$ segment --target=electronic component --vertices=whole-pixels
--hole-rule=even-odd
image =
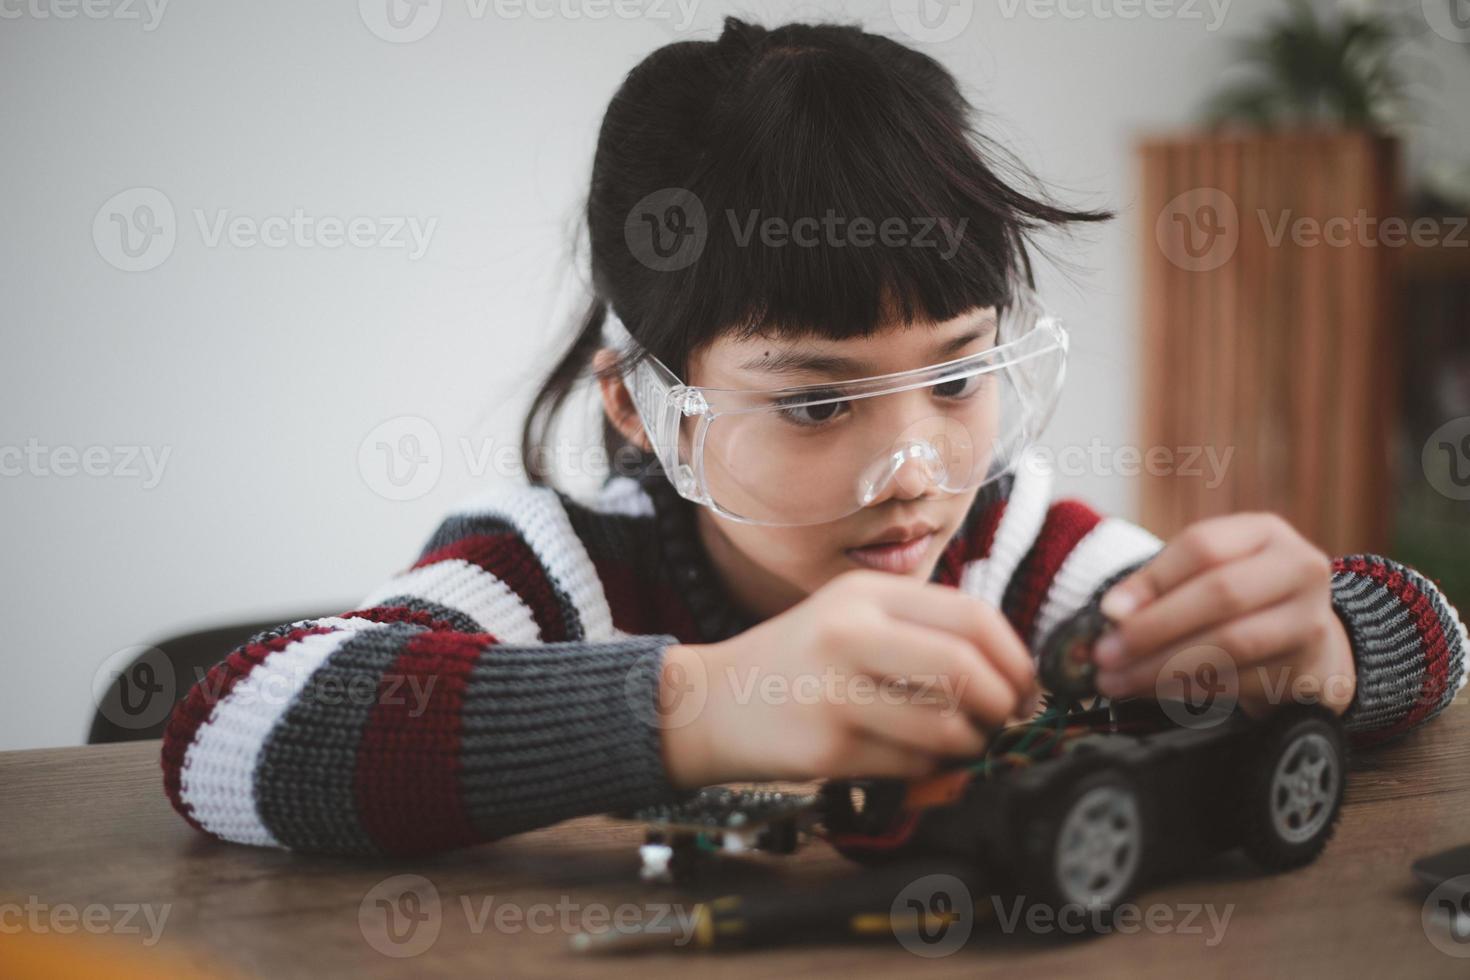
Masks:
[[[1093,646],[1112,624],[1097,608],[1087,608],[1059,624],[1046,639],[1039,658],[1038,677],[1043,686],[1063,703],[1074,703],[1096,693],[1094,685],[1096,669],[1092,656]]]

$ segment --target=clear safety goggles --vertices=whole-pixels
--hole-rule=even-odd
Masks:
[[[1063,384],[1069,337],[1058,319],[1044,311],[1034,295],[1027,294],[1000,310],[996,346],[952,361],[874,377],[763,390],[698,387],[685,384],[665,365],[651,355],[641,358],[622,376],[659,462],[680,495],[735,521],[783,526],[819,524],[837,520],[885,498],[891,485],[906,497],[919,496],[933,487],[948,495],[979,488],[1011,471],[1050,419]],[[637,344],[609,307],[603,337],[607,345],[629,354]]]

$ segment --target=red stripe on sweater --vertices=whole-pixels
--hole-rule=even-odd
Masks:
[[[268,656],[308,636],[336,632],[335,626],[299,627],[279,637],[255,644],[243,644],[228,655],[225,660],[211,668],[203,678],[191,688],[185,698],[173,706],[163,737],[161,759],[166,793],[174,809],[197,829],[205,830],[192,815],[192,808],[183,801],[181,793],[182,771],[187,753],[201,727],[208,719],[216,706]]]
[[[354,773],[354,793],[362,827],[378,845],[390,854],[413,854],[455,848],[474,842],[477,836],[464,800],[460,782],[462,710],[467,679],[480,653],[496,639],[487,633],[427,632],[413,636],[380,680],[378,694],[359,742]]]
[[[340,618],[357,618],[379,623],[391,623],[404,622],[425,626],[434,630],[455,631],[459,628],[451,622],[435,618],[430,614],[421,610],[415,610],[397,606],[384,606],[380,605],[343,613]]]
[[[1448,685],[1449,645],[1430,597],[1416,589],[1401,571],[1390,572],[1386,564],[1358,558],[1349,561],[1339,558],[1333,561],[1333,571],[1347,571],[1368,577],[1408,607],[1424,654],[1424,673],[1418,699],[1404,717],[1392,725],[1377,731],[1359,734],[1358,741],[1369,743],[1393,737],[1415,726],[1440,704]]]
[[[684,643],[702,642],[697,625],[684,597],[662,580],[651,582],[637,580],[630,566],[619,562],[594,560],[593,564],[612,612],[614,627],[625,632],[642,635],[655,634],[671,634]]]
[[[557,595],[537,556],[519,535],[511,532],[470,535],[429,552],[413,565],[415,569],[446,560],[459,559],[474,564],[502,581],[528,605],[539,628],[543,642],[554,642],[568,639],[567,629]]]
[[[1034,545],[1022,561],[1006,591],[1007,611],[1017,632],[1030,644],[1036,619],[1057,572],[1079,542],[1101,522],[1102,516],[1081,501],[1063,500],[1051,505]]]
[[[970,528],[951,542],[940,557],[937,567],[936,583],[958,587],[962,579],[965,565],[988,555],[1005,509],[1006,499],[999,499],[974,515]]]

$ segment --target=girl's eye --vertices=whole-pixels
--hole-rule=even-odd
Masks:
[[[973,395],[987,386],[991,379],[989,374],[979,374],[964,378],[955,379],[935,385],[933,390],[938,397],[949,399],[962,399]]]
[[[788,404],[778,403],[779,413],[784,419],[798,426],[809,427],[821,426],[840,416],[848,410],[848,403],[844,401],[825,401],[815,404],[796,402]]]

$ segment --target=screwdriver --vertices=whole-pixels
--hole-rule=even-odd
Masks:
[[[937,872],[935,866],[927,862],[921,866],[899,867],[830,882],[823,888],[794,894],[791,890],[747,895],[733,894],[694,904],[686,931],[665,925],[580,933],[570,939],[573,952],[593,955],[673,948],[712,949],[764,947],[785,944],[885,937],[931,942],[953,929],[968,929],[987,906],[974,902],[973,876],[944,867],[942,878],[927,886],[922,879]]]

